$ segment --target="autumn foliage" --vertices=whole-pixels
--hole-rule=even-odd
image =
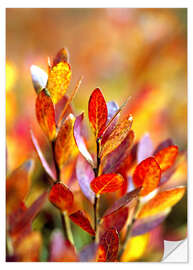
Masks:
[[[66,49],[61,49],[52,61],[48,61],[48,72],[47,76],[34,65],[31,70],[33,85],[37,94],[35,105],[36,119],[50,146],[52,159],[48,162],[33,131],[30,131],[32,142],[45,172],[48,183],[47,187],[34,201],[31,205],[26,205],[26,199],[31,190],[31,176],[34,161],[29,159],[7,176],[6,188],[7,234],[7,261],[40,261],[43,243],[42,230],[34,230],[32,226],[47,204],[60,217],[62,225],[52,228],[52,234],[46,239],[48,248],[47,261],[58,262],[66,262],[91,261],[104,262],[131,261],[139,259],[135,255],[135,249],[136,241],[144,251],[152,233],[156,228],[160,228],[172,209],[183,197],[186,191],[186,186],[166,186],[177,169],[183,156],[178,147],[171,141],[164,141],[154,150],[150,137],[146,135],[139,141],[135,141],[135,132],[132,128],[132,124],[135,119],[130,113],[123,112],[127,105],[119,106],[114,102],[106,102],[101,89],[95,88],[88,99],[88,118],[82,113],[77,116],[72,108],[71,102],[81,83],[81,78],[70,96],[65,95],[70,83],[72,71]],[[89,242],[80,249],[77,244],[78,239],[86,234]],[[89,121],[90,126],[93,133],[92,142],[88,144],[88,134],[85,120]],[[162,247],[165,239],[161,238],[160,242]],[[76,235],[83,230],[84,234]]]

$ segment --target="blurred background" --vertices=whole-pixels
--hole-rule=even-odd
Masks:
[[[8,8],[6,12],[6,115],[8,157],[9,168],[11,169],[17,166],[30,155],[33,148],[29,136],[29,127],[33,127],[36,123],[34,108],[36,95],[32,85],[30,73],[30,65],[35,64],[47,71],[47,56],[53,57],[62,46],[68,48],[70,55],[70,61],[72,68],[72,80],[67,95],[70,93],[80,75],[84,76],[83,83],[73,103],[76,113],[87,110],[89,96],[95,87],[100,87],[107,101],[114,100],[120,105],[130,96],[131,111],[134,117],[133,127],[138,140],[145,132],[149,132],[155,144],[168,137],[172,137],[175,143],[179,145],[181,150],[185,150],[187,143],[187,17],[187,9],[99,9],[45,9],[28,9],[22,8],[12,9]]]
[[[34,64],[47,71],[47,62],[48,56],[53,57],[63,47],[67,48],[70,54],[70,63],[72,67],[72,79],[68,90],[66,94],[69,95],[74,87],[80,75],[84,76],[83,82],[72,104],[76,115],[84,110],[87,117],[88,100],[91,93],[97,86],[101,89],[107,101],[115,100],[120,106],[127,97],[131,96],[127,108],[128,112],[132,113],[134,119],[133,126],[136,136],[136,142],[148,131],[155,146],[169,137],[178,145],[181,151],[186,151],[187,145],[187,9],[99,9],[40,9],[6,9],[6,124],[7,146],[7,173],[11,171],[28,158],[36,157],[36,168],[33,179],[32,189],[38,192],[31,192],[32,196],[28,198],[27,205],[45,188],[46,177],[36,155],[30,137],[29,129],[32,128],[42,147],[47,153],[49,159],[49,152],[46,146],[47,142],[36,120],[35,111],[36,94],[31,82],[30,66]],[[186,237],[186,196],[183,201],[175,207],[166,222],[167,229],[164,238],[178,240]],[[55,227],[61,227],[59,218],[47,223],[44,222],[51,210],[40,215],[34,224],[34,228],[42,231],[45,239]],[[77,226],[79,238],[77,242],[80,248],[91,240],[82,232],[82,239],[80,231]],[[186,163],[178,175],[178,180],[174,179],[174,183],[179,184],[181,180],[186,178]],[[145,239],[138,238],[137,251],[140,244]],[[42,261],[47,257],[45,247]],[[158,239],[158,234],[156,230],[152,235]],[[154,253],[149,260],[157,260]]]

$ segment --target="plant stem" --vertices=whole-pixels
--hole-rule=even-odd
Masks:
[[[70,241],[72,245],[74,245],[74,241],[73,236],[71,229],[70,218],[69,220],[68,214],[65,210],[65,212],[61,214],[63,215],[65,221],[66,229],[67,237],[69,241]]]
[[[97,232],[98,234],[97,229],[97,225],[99,222],[99,200],[100,196],[99,195],[95,195],[94,206],[93,205],[94,209],[94,229],[96,234],[95,239],[96,243],[98,241]],[[99,171],[100,161],[101,163],[100,156],[100,140],[98,139],[96,140],[97,150],[97,165],[95,169],[94,168],[95,177],[98,177]]]
[[[56,171],[56,182],[59,182],[60,180],[60,170],[57,163],[55,156],[55,141],[52,141],[51,145],[52,147],[53,159]]]

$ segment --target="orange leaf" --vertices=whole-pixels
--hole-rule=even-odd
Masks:
[[[22,238],[18,245],[17,246],[16,245],[15,252],[18,257],[20,262],[35,262],[39,261],[39,259],[42,243],[42,238],[40,232],[36,231],[34,231]]]
[[[119,238],[118,233],[115,228],[110,228],[112,229],[107,230],[101,238],[99,245],[97,260],[99,262],[112,262],[116,261],[119,247]]]
[[[157,162],[153,157],[149,157],[141,162],[136,168],[133,175],[133,181],[136,187],[138,187],[142,186],[142,188],[140,192],[140,196],[145,196],[151,192],[155,189],[156,189],[159,183],[161,176],[161,170]]]
[[[84,214],[83,212],[79,210],[80,211],[78,211],[74,213],[69,216],[72,221],[79,226],[84,230],[90,234],[93,235],[95,235],[95,231],[92,228],[90,223],[88,219]]]
[[[44,90],[40,91],[37,97],[36,102],[36,116],[39,123],[42,129],[46,135],[49,139],[51,142],[54,138],[55,140],[56,132],[55,113],[54,106],[51,99],[49,94],[47,90],[46,89],[42,89]]]
[[[99,88],[96,88],[92,93],[89,100],[88,110],[89,120],[95,132],[96,137],[99,138],[102,133],[105,127],[107,120],[108,113],[107,108],[107,106],[104,98]]]
[[[14,211],[19,207],[21,203],[26,197],[28,193],[31,184],[30,173],[32,169],[33,165],[33,160],[28,160],[19,167],[12,172],[7,178],[6,185],[6,206],[7,214]]]
[[[65,185],[61,183],[58,183],[53,185],[51,190],[49,194],[49,199],[52,204],[53,204],[62,211],[68,210],[71,206],[72,208],[73,200],[73,195],[71,191]]]
[[[47,88],[51,96],[53,103],[55,104],[61,100],[65,93],[69,85],[71,77],[72,72],[71,71],[70,65],[66,62],[60,62],[55,65],[49,70],[47,86],[46,88]]]
[[[143,218],[158,214],[158,213],[162,212],[175,205],[183,196],[185,192],[185,187],[179,187],[177,188],[163,191],[159,193],[152,199],[145,204],[142,208],[138,215],[138,218]]]
[[[132,116],[130,116],[130,117],[121,122],[117,124],[109,136],[108,139],[103,146],[100,154],[101,158],[103,158],[117,148],[127,136],[130,130],[132,123]]]
[[[104,174],[106,175],[102,175],[92,180],[92,181],[90,185],[92,189],[97,195],[100,194],[112,192],[119,190],[121,188],[124,181],[124,179],[121,175],[117,174]]]
[[[75,118],[71,113],[66,119],[64,123],[60,129],[56,139],[55,146],[55,157],[58,165],[60,169],[62,169],[65,163],[66,163],[73,157],[78,153],[78,149],[75,142],[73,134],[73,128],[75,120]]]
[[[63,62],[69,62],[69,55],[67,49],[63,48],[60,50],[59,51],[55,57],[53,61],[53,63],[52,67],[57,65],[58,63]]]
[[[163,172],[170,168],[174,163],[178,154],[178,147],[174,145],[173,145],[159,151],[155,156],[155,158],[159,165],[162,171]]]

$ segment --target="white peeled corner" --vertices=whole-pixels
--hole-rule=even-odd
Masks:
[[[185,240],[179,241],[164,241],[164,255],[162,261],[162,262],[167,263],[173,263],[171,262],[180,263],[187,263],[188,261],[188,253],[187,249],[188,245],[188,241],[186,238]]]

